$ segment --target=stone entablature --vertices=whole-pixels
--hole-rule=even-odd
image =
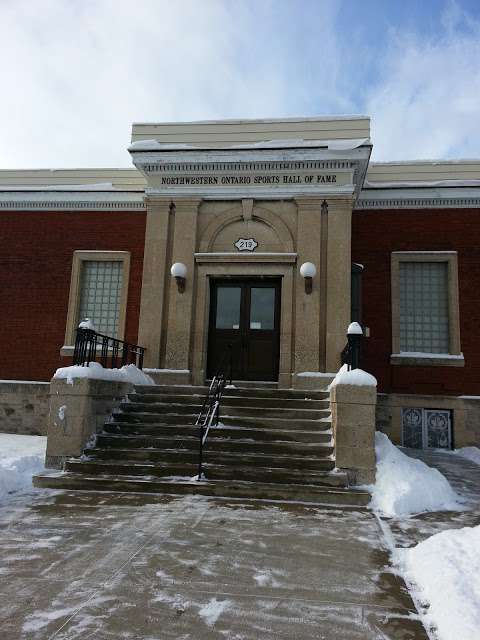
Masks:
[[[328,195],[337,194],[347,195],[360,193],[370,154],[370,144],[338,152],[332,152],[324,148],[277,149],[208,150],[186,150],[174,149],[138,150],[135,146],[129,147],[134,163],[147,180],[146,195],[163,195],[172,197],[193,196],[208,199],[240,199],[245,198],[270,199],[283,199],[320,194]]]

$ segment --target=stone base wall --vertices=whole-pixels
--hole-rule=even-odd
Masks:
[[[49,409],[49,396],[50,384],[46,382],[5,380],[0,382],[0,432],[24,435],[47,435],[47,420]]]
[[[337,384],[330,389],[330,400],[332,416],[332,425],[335,449],[336,467],[347,473],[350,484],[371,484],[375,482],[376,457],[375,452],[375,421],[376,399],[376,387],[344,384]]]
[[[459,448],[467,446],[480,446],[480,397],[472,396],[443,396],[400,394],[378,394],[376,417],[376,428],[386,434],[395,444],[402,445],[402,424],[401,420],[402,408],[417,408],[451,410],[452,414],[452,430],[454,447]]]
[[[76,378],[71,385],[65,379],[52,379],[50,386],[50,407],[48,419],[46,466],[50,468],[62,468],[66,458],[81,456],[85,446],[92,436],[102,430],[105,421],[133,388],[130,383],[99,380],[83,378]]]

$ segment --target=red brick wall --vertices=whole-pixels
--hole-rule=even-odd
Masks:
[[[354,211],[352,227],[352,260],[365,266],[363,277],[363,323],[370,328],[371,337],[364,341],[363,367],[377,376],[380,391],[435,394],[480,394],[480,211],[476,209],[456,209],[452,210],[412,210]],[[465,359],[465,367],[420,367],[390,366],[389,361],[391,350],[391,311],[390,256],[392,251],[411,251],[415,250],[454,250],[458,252],[461,346]]]
[[[60,357],[60,349],[64,342],[73,253],[76,250],[123,250],[131,252],[131,260],[126,323],[126,341],[137,341],[146,215],[138,212],[83,212],[1,212],[0,217],[0,299],[1,319],[0,356],[0,379],[49,380],[57,367],[67,364],[67,359]]]

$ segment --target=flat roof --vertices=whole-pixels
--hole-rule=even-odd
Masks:
[[[147,140],[153,140],[161,144],[184,144],[204,148],[225,148],[262,142],[287,140],[316,141],[323,141],[345,139],[368,139],[370,135],[370,117],[361,115],[334,115],[332,116],[294,117],[257,119],[212,120],[182,122],[133,123],[132,128],[132,143]]]

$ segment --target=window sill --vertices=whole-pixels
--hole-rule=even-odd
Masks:
[[[399,352],[401,353],[391,354],[390,359],[390,365],[407,366],[439,366],[462,367],[466,366],[463,354],[434,354],[415,352]]]

